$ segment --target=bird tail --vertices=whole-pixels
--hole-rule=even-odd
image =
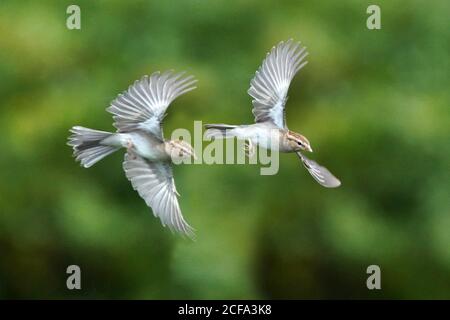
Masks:
[[[72,134],[69,138],[68,145],[72,147],[74,151],[73,154],[77,161],[80,161],[81,165],[87,169],[103,158],[119,149],[118,147],[106,145],[102,145],[102,140],[114,134],[108,132],[91,129],[79,126],[74,126],[69,130]]]
[[[238,126],[234,125],[220,124],[206,124],[205,126],[206,130],[205,135],[208,139],[221,139],[235,137],[236,135],[234,131]]]

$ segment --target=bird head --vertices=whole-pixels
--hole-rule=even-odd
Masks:
[[[165,150],[168,155],[174,160],[178,160],[187,159],[192,157],[197,160],[194,150],[190,144],[182,140],[171,140],[165,143]]]
[[[307,138],[300,134],[290,131],[288,131],[286,136],[289,146],[293,149],[291,150],[298,151],[305,150],[311,152],[312,152],[312,149],[309,142]]]

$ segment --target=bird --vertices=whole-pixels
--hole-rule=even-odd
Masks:
[[[113,115],[114,125],[116,132],[109,132],[92,129],[80,126],[75,126],[70,129],[71,134],[68,139],[68,145],[73,148],[73,155],[82,167],[89,168],[103,158],[122,148],[126,149],[123,164],[123,169],[127,178],[133,187],[152,210],[154,215],[160,219],[163,226],[167,226],[173,231],[194,239],[194,229],[187,223],[182,214],[177,197],[179,196],[175,184],[172,168],[172,162],[193,157],[196,158],[194,150],[189,143],[181,140],[168,140],[164,139],[162,122],[166,114],[167,109],[174,99],[196,88],[196,79],[191,75],[186,77],[184,72],[176,73],[171,70],[162,73],[158,72],[143,76],[140,80],[136,80],[128,89],[117,96],[106,110]]]
[[[286,123],[285,106],[288,99],[288,92],[290,84],[297,72],[308,63],[305,59],[308,54],[305,47],[299,42],[294,42],[292,38],[287,41],[283,41],[273,47],[264,60],[251,81],[248,93],[252,98],[252,112],[255,118],[255,123],[247,125],[206,124],[205,136],[210,139],[236,138],[246,141],[244,149],[251,155],[254,151],[255,145],[265,148],[285,153],[296,153],[306,169],[319,184],[328,188],[340,187],[341,183],[329,170],[304,155],[303,151],[313,152],[309,140],[301,134],[289,130]]]

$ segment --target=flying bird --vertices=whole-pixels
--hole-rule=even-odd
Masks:
[[[255,124],[244,125],[210,124],[205,125],[206,131],[206,136],[212,139],[219,138],[235,138],[246,140],[245,150],[250,154],[254,152],[255,145],[268,149],[289,153],[295,152],[305,167],[316,181],[324,187],[332,188],[340,186],[341,182],[326,168],[307,158],[302,151],[313,152],[307,138],[300,134],[289,130],[286,123],[285,106],[288,99],[288,89],[293,78],[300,69],[308,63],[305,59],[307,55],[306,48],[290,39],[286,42],[281,42],[269,52],[267,56],[251,81],[248,93],[252,98],[253,108],[252,112],[255,117]]]
[[[194,230],[184,219],[177,199],[178,193],[176,189],[171,165],[172,161],[196,156],[191,145],[181,140],[166,140],[163,135],[162,124],[167,109],[172,101],[181,95],[196,88],[194,85],[196,81],[193,76],[184,76],[184,72],[178,73],[168,71],[163,73],[156,72],[149,76],[145,76],[138,80],[116,98],[106,110],[112,114],[114,121],[115,133],[96,130],[78,126],[71,127],[68,145],[73,147],[73,155],[85,168],[89,168],[100,160],[121,148],[126,148],[123,166],[126,177],[130,180],[133,187],[152,209],[155,216],[160,218],[163,225],[190,237],[194,237]]]

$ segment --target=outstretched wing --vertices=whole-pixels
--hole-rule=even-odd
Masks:
[[[118,132],[127,132],[135,130],[143,130],[154,135],[162,140],[163,138],[161,123],[165,115],[166,110],[172,101],[181,95],[196,88],[194,85],[196,81],[193,76],[183,77],[184,72],[174,74],[171,70],[163,73],[156,72],[149,76],[145,76],[138,80],[125,91],[116,98],[106,110],[113,114],[114,124]]]
[[[340,180],[335,177],[329,170],[314,161],[309,159],[301,153],[297,152],[298,157],[300,158],[305,167],[316,181],[323,186],[328,188],[332,188],[339,187],[341,184]]]
[[[307,55],[306,48],[300,46],[300,43],[294,43],[291,39],[286,42],[281,42],[269,52],[255,76],[251,81],[248,93],[252,98],[253,109],[252,111],[255,117],[255,122],[263,122],[270,121],[281,128],[286,128],[285,115],[285,106],[287,99],[287,95],[291,80],[300,69],[308,62],[303,60]]]
[[[136,155],[130,155],[126,152],[123,166],[126,176],[131,182],[133,187],[145,201],[148,206],[151,207],[155,216],[160,218],[163,226],[168,226],[172,231],[176,231],[184,234],[190,237],[194,236],[194,231],[184,219],[181,212],[177,198],[177,193],[174,181],[171,167],[169,163],[154,162],[150,162]]]

